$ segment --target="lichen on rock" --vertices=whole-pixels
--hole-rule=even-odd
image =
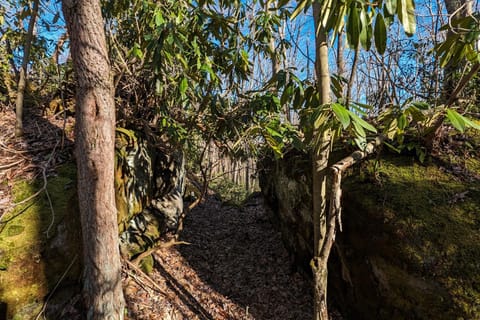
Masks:
[[[117,129],[116,148],[116,168],[115,179],[116,199],[118,211],[121,253],[124,257],[131,258],[143,252],[160,240],[162,234],[170,230],[176,231],[180,217],[183,212],[183,195],[185,188],[185,171],[184,156],[181,150],[166,150],[152,142],[142,133],[125,129]]]

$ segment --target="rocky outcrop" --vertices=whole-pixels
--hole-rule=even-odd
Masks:
[[[82,242],[76,183],[76,167],[72,160],[61,165],[46,171],[48,182],[42,179],[35,181],[20,180],[13,183],[12,195],[16,202],[29,198],[33,200],[20,205],[1,217],[0,226],[0,319],[30,319],[39,318],[41,310],[46,306],[45,319],[69,319],[78,314],[74,306],[80,304],[80,283],[82,268]],[[122,255],[131,258],[153,246],[165,232],[177,229],[178,220],[183,210],[183,196],[185,170],[182,152],[161,147],[139,132],[122,129],[117,129],[115,185]],[[49,300],[44,306],[44,299]],[[42,191],[42,186],[47,189]]]
[[[312,257],[313,251],[313,220],[311,212],[312,205],[311,194],[311,167],[308,155],[299,151],[291,151],[285,155],[283,159],[277,160],[269,157],[264,159],[258,164],[259,170],[259,183],[265,200],[267,212],[269,213],[274,224],[280,229],[284,244],[291,253],[295,260],[295,265],[300,267],[309,273],[309,263]]]
[[[332,254],[329,265],[329,298],[343,313],[344,319],[480,319],[480,238],[478,214],[480,210],[480,191],[478,180],[464,179],[433,164],[427,166],[418,164],[409,157],[397,156],[384,159],[379,167],[374,161],[364,163],[362,169],[355,169],[344,179],[343,194],[343,233],[337,232],[337,245]],[[312,256],[311,195],[310,191],[311,177],[309,156],[293,151],[280,160],[269,159],[262,161],[260,176],[262,191],[275,222],[279,226],[286,245],[296,258],[297,263],[307,269]]]
[[[115,182],[121,249],[122,255],[130,258],[144,251],[155,244],[166,231],[176,231],[180,217],[183,212],[183,195],[185,187],[185,172],[183,152],[179,150],[167,150],[148,140],[142,133],[124,129],[117,129],[116,144],[116,163]]]

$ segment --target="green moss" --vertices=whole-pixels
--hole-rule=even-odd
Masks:
[[[11,225],[13,226],[9,226],[6,231],[6,236],[9,237],[15,236],[21,234],[25,229],[25,227],[20,225]]]
[[[347,179],[345,189],[354,203],[360,206],[356,212],[365,212],[365,221],[377,221],[371,226],[373,234],[385,240],[379,245],[369,249],[371,254],[380,254],[385,260],[384,267],[389,278],[403,274],[397,270],[393,270],[393,266],[401,266],[407,276],[395,280],[395,284],[408,283],[410,277],[437,284],[438,290],[446,292],[443,300],[429,300],[425,302],[431,309],[437,311],[437,319],[450,319],[453,315],[470,319],[480,319],[480,193],[479,182],[470,179],[464,180],[434,164],[424,165],[412,163],[411,159],[403,157],[393,157],[382,161],[375,173],[377,183],[365,183],[365,179]],[[401,286],[395,285],[390,293],[394,305],[404,303],[395,298],[401,295]],[[408,296],[412,307],[422,295],[412,292]],[[445,311],[444,299],[450,299],[449,312]],[[429,318],[420,315],[418,318],[425,319]],[[366,166],[373,166],[371,161]]]
[[[52,204],[51,208],[45,192],[41,192],[38,196],[26,204],[20,205],[3,217],[0,229],[0,301],[8,305],[8,318],[14,318],[29,319],[37,314],[31,310],[37,310],[47,293],[51,290],[65,270],[68,264],[77,252],[68,246],[68,241],[72,239],[67,230],[66,239],[57,239],[56,235],[61,224],[75,224],[78,219],[77,211],[70,201],[75,191],[74,185],[76,168],[72,163],[60,166],[57,170],[57,175],[48,179],[47,189]],[[13,195],[16,203],[35,194],[43,185],[43,179],[36,181],[17,181],[13,188]],[[72,250],[67,256],[64,251]],[[79,272],[79,267],[74,271]]]
[[[472,158],[467,158],[465,161],[465,165],[467,169],[468,170],[477,174],[477,175],[480,174],[480,161],[477,159],[479,158],[470,157]]]
[[[141,269],[148,275],[152,272],[154,264],[154,260],[151,254],[141,260],[140,265]]]

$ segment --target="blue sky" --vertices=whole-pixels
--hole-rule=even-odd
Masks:
[[[301,25],[301,29],[297,34],[290,28],[285,28],[285,38],[290,41],[292,36],[298,37],[299,41],[293,45],[289,53],[291,54],[295,53],[295,56],[290,55],[286,66],[291,67],[294,63],[297,68],[297,73],[300,78],[313,77],[313,63],[315,54],[314,49],[314,42],[313,19],[310,11],[304,15],[300,15],[295,22]],[[51,54],[54,50],[59,37],[65,33],[65,24],[62,17],[60,3],[59,1],[41,1],[41,14],[37,22],[36,32],[39,37],[46,41],[48,54]],[[445,22],[445,16],[438,16],[438,21],[436,21],[437,16],[433,15],[437,10],[437,1],[417,1],[416,6],[418,33],[408,40],[406,36],[401,32],[397,32],[398,26],[393,26],[389,35],[397,40],[399,38],[404,39],[405,48],[411,47],[412,43],[419,40],[422,34],[430,32]],[[18,1],[0,0],[0,6],[6,10],[7,14],[5,21],[7,25],[13,26],[14,18],[12,13],[20,11],[17,8]],[[417,62],[415,59],[408,55],[408,51],[405,51],[399,60],[402,64],[407,65],[413,68]],[[335,72],[335,51],[332,47],[331,54],[331,72]],[[352,56],[352,50],[346,50],[345,57],[346,62],[350,61]],[[25,30],[28,25],[28,17],[23,20]],[[15,52],[21,56],[21,46]],[[66,59],[66,51],[62,56],[62,62]],[[475,1],[475,6],[478,10],[479,5],[479,1]],[[357,96],[360,97],[365,94],[357,93]],[[5,30],[5,24],[1,27]],[[304,56],[308,54],[309,58]]]

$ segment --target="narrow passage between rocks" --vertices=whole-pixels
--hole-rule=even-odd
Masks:
[[[191,211],[186,218],[180,240],[192,243],[159,250],[154,253],[154,269],[149,276],[158,284],[158,288],[153,288],[146,283],[142,286],[140,281],[129,280],[126,290],[130,319],[307,319],[311,318],[312,302],[312,291],[310,283],[300,274],[292,269],[291,260],[282,242],[280,233],[275,230],[264,210],[261,197],[254,197],[242,208],[225,206],[218,200],[211,198]],[[164,292],[159,295],[159,288]]]

